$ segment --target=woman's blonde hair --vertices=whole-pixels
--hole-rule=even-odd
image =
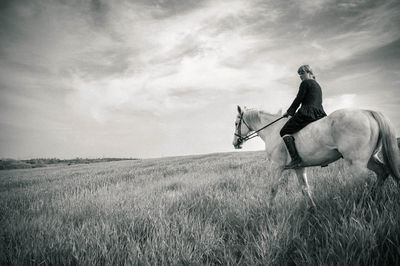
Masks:
[[[317,79],[316,78],[310,66],[308,65],[303,65],[299,67],[298,71],[297,71],[299,75],[304,72],[309,73],[312,77],[313,79]]]

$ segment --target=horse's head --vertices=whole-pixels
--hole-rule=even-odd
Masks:
[[[233,146],[237,149],[241,149],[246,136],[251,130],[248,126],[246,122],[244,120],[244,111],[239,107],[241,106],[237,106],[238,113],[235,122],[235,129],[233,142]]]

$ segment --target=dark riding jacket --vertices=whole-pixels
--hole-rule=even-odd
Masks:
[[[322,92],[321,88],[317,82],[313,79],[309,79],[307,80],[303,80],[300,86],[298,94],[289,108],[287,112],[291,117],[283,127],[280,132],[280,135],[283,136],[288,134],[292,134],[297,132],[309,124],[327,115],[326,114],[322,106]],[[301,104],[300,110],[296,111]]]
[[[301,105],[300,109],[297,112],[301,114],[312,119],[317,119],[321,118],[326,115],[326,114],[322,106],[322,92],[321,88],[317,82],[313,79],[309,79],[307,80],[303,80],[300,86],[299,91],[296,97],[291,105],[287,111],[288,115],[294,116],[295,113],[298,107]]]

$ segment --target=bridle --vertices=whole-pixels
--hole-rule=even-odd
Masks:
[[[283,116],[275,120],[259,129],[254,131],[249,126],[244,119],[243,114],[244,116],[244,112],[241,112],[239,122],[237,126],[237,134],[236,131],[234,135],[238,137],[238,144],[241,144],[245,142],[246,141],[258,136],[258,134],[257,133],[273,124],[277,122],[283,118],[285,118],[285,116]],[[242,136],[241,133],[241,126],[242,122],[244,123],[251,132],[245,136]]]
[[[235,136],[239,137],[238,138],[238,143],[240,144],[249,139],[251,139],[248,137],[252,134],[247,134],[247,135],[243,137],[241,134],[241,126],[242,122],[246,125],[249,130],[251,130],[251,129],[247,123],[245,121],[243,116],[244,112],[241,112],[240,114],[240,118],[236,129],[237,133],[235,131]],[[254,135],[253,137],[255,137]]]

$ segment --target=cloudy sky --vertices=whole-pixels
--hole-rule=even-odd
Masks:
[[[300,81],[296,72],[300,64],[310,64],[323,90],[326,113],[342,107],[366,108],[381,111],[391,120],[400,134],[400,4],[398,0],[379,1],[359,0],[348,1],[326,0],[281,1],[267,0],[120,0],[116,1],[96,0],[19,0],[9,1],[1,0],[0,5],[0,158],[73,157],[137,157],[142,158],[232,151],[233,126],[237,104],[259,108],[272,112],[287,109],[297,92]],[[261,140],[253,140],[245,144],[245,150],[264,149]]]

